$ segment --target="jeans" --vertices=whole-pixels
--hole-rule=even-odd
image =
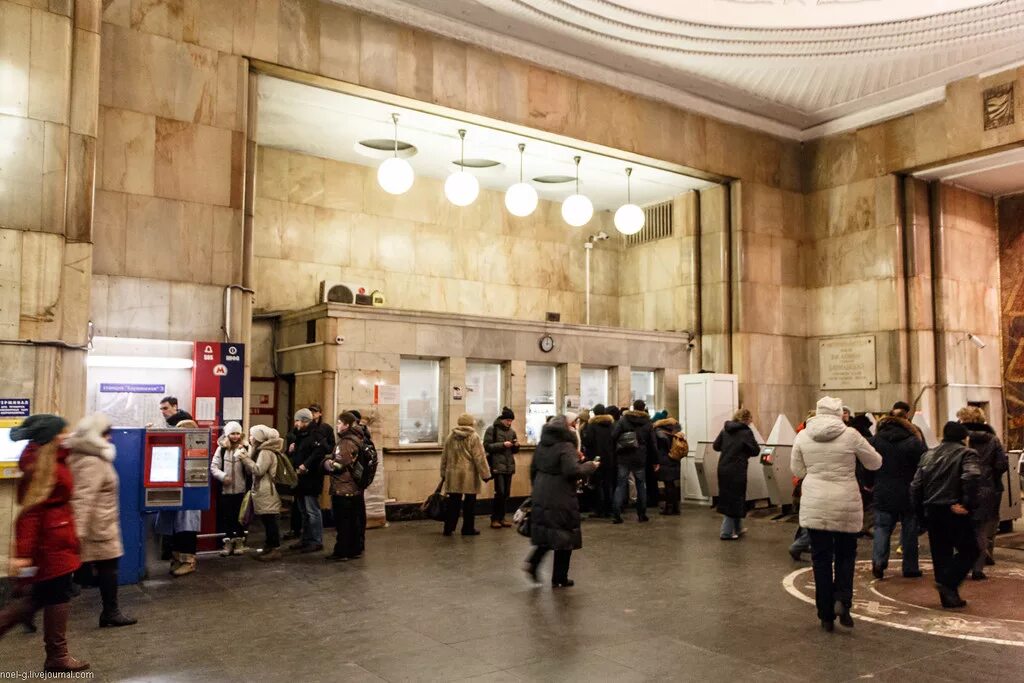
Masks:
[[[365,547],[365,535],[366,521],[365,500],[362,494],[348,496],[332,496],[332,505],[337,535],[337,540],[333,553],[335,557],[355,558],[363,554]]]
[[[872,554],[872,564],[883,570],[887,569],[890,553],[890,538],[898,520],[901,525],[900,541],[903,553],[902,560],[902,573],[919,573],[918,523],[914,511],[898,512],[894,513],[875,509],[874,516],[874,530]]]
[[[620,463],[617,469],[617,486],[615,491],[614,508],[614,515],[620,516],[625,503],[628,490],[628,482],[629,474],[632,473],[635,479],[637,492],[636,510],[639,517],[645,517],[647,501],[646,472],[643,466],[638,469],[633,469],[624,464]]]
[[[494,497],[492,503],[492,508],[491,521],[504,521],[506,513],[507,501],[509,497],[510,493],[512,474],[504,473],[493,474],[494,490]]]
[[[723,519],[720,531],[720,537],[724,539],[740,535],[742,531],[742,518],[736,518],[727,516],[723,516]]]
[[[811,550],[811,542],[808,529],[799,526],[795,535],[794,540],[790,546],[789,550],[792,553],[800,554]]]
[[[280,536],[277,517],[277,514],[264,514],[259,516],[265,530],[265,535],[264,550],[271,550],[280,547]]]
[[[476,494],[467,494],[449,493],[447,503],[447,517],[444,523],[444,534],[451,534],[457,525],[461,510],[463,517],[462,534],[469,535],[475,533],[475,516]]]
[[[979,551],[976,537],[971,519],[966,515],[957,515],[945,506],[930,506],[926,512],[927,526],[936,582],[955,592],[973,566]]]
[[[554,558],[552,574],[552,584],[567,583],[572,550],[554,550]],[[544,557],[551,548],[536,546],[527,560],[529,564],[533,566],[535,570],[539,565]]]
[[[311,495],[298,496],[296,500],[300,507],[300,511],[302,516],[302,533],[301,540],[304,545],[322,545],[323,533],[322,518],[319,506],[319,496]]]
[[[983,571],[987,559],[992,559],[994,547],[994,539],[999,525],[999,521],[998,517],[992,517],[982,521],[974,521],[973,524],[978,545],[979,551],[979,555],[973,567],[974,571],[981,572]]]
[[[853,580],[857,549],[857,533],[848,533],[809,529],[815,585],[815,600],[819,619],[823,621],[833,621],[836,615],[834,605],[837,600],[847,607],[852,607]]]

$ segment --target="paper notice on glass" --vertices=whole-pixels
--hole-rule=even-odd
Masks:
[[[224,421],[241,421],[243,418],[243,399],[240,397],[225,397],[223,400],[223,417]]]
[[[195,407],[196,413],[194,417],[197,422],[212,422],[216,420],[216,397],[197,397],[195,400]]]
[[[374,385],[374,403],[378,405],[398,405],[400,397],[400,385]]]

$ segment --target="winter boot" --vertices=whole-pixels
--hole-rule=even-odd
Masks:
[[[218,553],[222,557],[226,557],[231,556],[234,552],[234,539],[229,537],[224,537],[222,540],[222,550]]]
[[[176,570],[182,565],[182,555],[184,554],[175,551],[171,553],[171,557],[170,564],[169,573],[173,575]]]
[[[89,669],[89,664],[71,657],[68,652],[66,634],[70,610],[70,602],[44,607],[44,638],[46,657],[44,668],[45,672],[72,672],[83,671]]]
[[[109,610],[105,608],[101,614],[99,621],[100,628],[111,627],[119,627],[135,625],[138,620],[130,618],[125,615],[115,606]]]
[[[195,572],[197,563],[195,554],[179,553],[181,561],[178,567],[171,572],[172,576],[177,578]]]
[[[245,553],[249,550],[245,544],[245,537],[235,537],[233,540],[233,553],[237,555],[241,555]]]

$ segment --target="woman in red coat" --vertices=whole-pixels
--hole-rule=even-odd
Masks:
[[[72,588],[72,574],[80,566],[78,541],[73,513],[70,503],[73,486],[72,474],[65,461],[70,452],[63,445],[67,423],[56,415],[41,414],[31,416],[20,426],[11,430],[11,440],[30,440],[18,462],[23,474],[18,486],[18,502],[22,507],[15,526],[15,552],[11,562],[10,575],[22,578],[30,591],[30,598],[14,601],[0,612],[0,636],[40,608],[44,611],[45,672],[83,671],[90,665],[69,656],[66,638]]]

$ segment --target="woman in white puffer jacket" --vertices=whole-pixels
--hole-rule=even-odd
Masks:
[[[857,547],[857,535],[863,524],[863,510],[856,474],[857,460],[868,470],[878,470],[882,463],[881,457],[855,429],[846,426],[842,420],[842,403],[840,399],[825,396],[817,402],[816,416],[808,420],[806,428],[797,435],[791,454],[791,467],[794,477],[803,478],[800,511],[800,526],[809,530],[810,535],[818,617],[825,631],[832,631],[836,615],[846,628],[854,625],[849,611],[852,605],[853,577]]]

